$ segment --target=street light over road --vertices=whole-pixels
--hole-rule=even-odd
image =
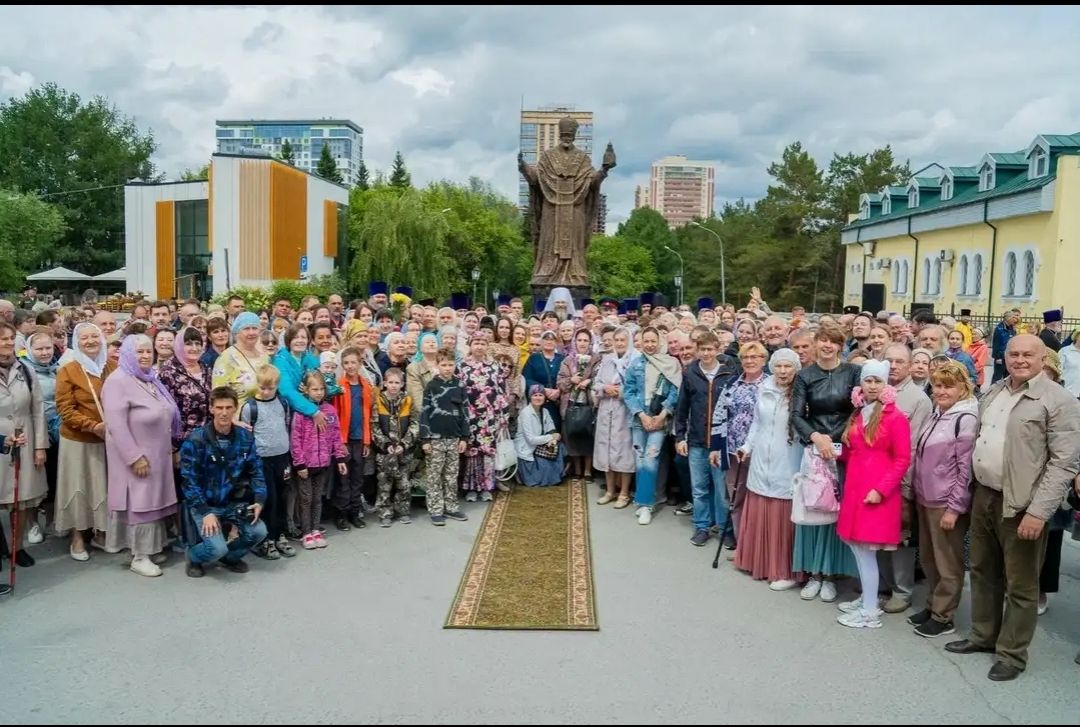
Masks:
[[[719,241],[720,250],[721,284],[722,288],[721,292],[722,304],[726,304],[726,281],[724,255],[723,241],[721,237],[718,233],[696,221],[690,221],[689,224],[704,230],[714,236]]]

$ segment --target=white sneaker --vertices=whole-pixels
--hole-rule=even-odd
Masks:
[[[861,610],[863,606],[861,596],[860,598],[850,601],[838,603],[837,609],[843,613],[848,614],[856,612]]]
[[[465,502],[476,502],[478,497],[477,493],[474,491],[468,491],[465,496]]]
[[[35,521],[31,526],[28,532],[27,539],[29,544],[39,544],[43,542],[45,538],[42,530],[39,524]]]
[[[636,511],[639,526],[640,525],[647,525],[651,523],[652,519],[652,509],[647,506],[641,506]]]
[[[130,570],[140,575],[148,577],[156,577],[162,575],[162,570],[146,556],[137,556],[131,562]]]
[[[835,601],[837,597],[837,590],[835,584],[830,581],[824,581],[820,590],[820,597],[823,602],[830,603]]]
[[[479,497],[482,502],[489,502],[493,500],[493,496],[491,491],[482,491]]]
[[[800,598],[803,600],[812,600],[817,597],[822,587],[822,581],[817,579],[812,578],[804,586],[800,593]]]
[[[868,628],[872,629],[881,628],[882,624],[880,617],[881,611],[877,609],[870,613],[860,610],[840,615],[836,620],[842,625],[851,628]]]
[[[798,582],[794,580],[784,580],[777,580],[770,583],[769,588],[773,591],[785,591],[798,587]]]

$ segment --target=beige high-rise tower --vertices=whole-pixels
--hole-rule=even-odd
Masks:
[[[688,160],[685,156],[667,156],[653,163],[648,189],[639,188],[635,198],[636,207],[649,207],[658,211],[667,221],[671,228],[679,227],[697,218],[708,218],[713,214],[715,190],[715,167],[706,162]]]

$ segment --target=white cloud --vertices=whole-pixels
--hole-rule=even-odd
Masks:
[[[605,185],[612,223],[632,208],[634,187],[644,179],[651,161],[672,153],[717,161],[718,200],[762,195],[768,182],[765,168],[790,141],[801,140],[825,164],[834,152],[863,151],[886,144],[914,163],[972,164],[984,151],[1023,148],[1035,134],[1080,131],[1080,95],[1071,48],[1080,10],[1052,6],[1034,15],[1022,8],[987,7],[976,15],[959,8],[908,9],[880,6],[791,8],[624,7],[614,16],[608,8],[491,7],[97,6],[58,8],[0,7],[0,100],[21,94],[37,83],[53,81],[84,96],[106,95],[143,127],[152,127],[160,147],[155,161],[168,175],[204,163],[212,148],[215,118],[346,117],[365,128],[365,155],[372,169],[388,169],[395,150],[401,149],[417,184],[440,178],[485,177],[510,198],[517,196],[518,110],[522,104],[570,103],[595,112],[595,155],[611,139],[620,162]]]

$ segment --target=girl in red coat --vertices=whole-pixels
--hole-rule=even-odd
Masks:
[[[881,628],[877,597],[879,578],[877,550],[894,550],[901,540],[901,504],[900,483],[909,466],[910,456],[910,434],[908,419],[895,405],[896,391],[888,385],[889,365],[888,361],[867,361],[861,368],[861,385],[852,391],[852,400],[855,408],[843,434],[841,460],[847,464],[843,495],[837,525],[838,536],[850,546],[856,560],[862,586],[862,598],[839,604],[839,609],[844,612],[838,619],[839,624],[853,628]]]

